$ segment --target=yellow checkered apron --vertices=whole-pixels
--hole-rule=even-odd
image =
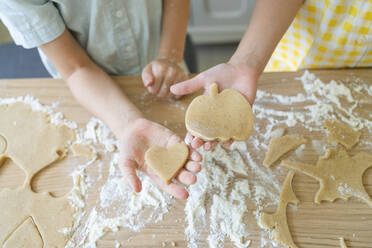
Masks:
[[[306,0],[289,28],[279,43],[267,65],[264,71],[294,71],[299,69],[324,68],[359,67],[365,67],[372,66],[372,0]]]

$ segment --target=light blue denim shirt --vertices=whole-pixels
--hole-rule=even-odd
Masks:
[[[43,0],[0,0],[0,18],[7,27],[16,44],[28,48],[38,47],[57,38],[68,28],[77,41],[95,62],[110,75],[129,75],[140,74],[143,67],[150,61],[156,58],[160,40],[162,7],[162,0]],[[47,69],[53,77],[59,77],[58,72],[39,49],[42,60]]]

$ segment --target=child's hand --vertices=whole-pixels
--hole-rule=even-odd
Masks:
[[[188,193],[185,188],[174,183],[167,185],[163,182],[149,166],[145,164],[144,157],[146,150],[153,146],[158,146],[167,148],[173,145],[173,144],[182,142],[182,140],[175,134],[168,129],[158,124],[145,119],[137,119],[132,123],[120,138],[121,145],[120,150],[120,158],[119,165],[126,181],[136,192],[141,192],[141,182],[136,174],[136,170],[140,170],[147,174],[158,186],[168,193],[180,199],[185,199],[188,197]],[[198,173],[201,169],[199,162],[202,160],[200,154],[195,151],[191,151],[189,161],[185,164],[185,168],[180,171],[176,178],[178,181],[185,185],[190,185],[196,183],[196,176],[192,173]]]
[[[185,80],[188,78],[186,73],[184,69],[179,66],[178,64],[166,59],[157,59],[148,64],[143,70],[142,75],[142,79],[145,86],[149,92],[156,96],[160,98],[179,98],[180,96],[177,97],[170,92],[170,87],[174,84]]]
[[[235,89],[244,95],[250,103],[252,105],[254,101],[256,93],[257,87],[257,82],[259,73],[255,69],[251,69],[243,66],[239,64],[235,64],[228,62],[230,63],[223,63],[215,66],[199,74],[193,78],[180,83],[176,84],[171,87],[171,92],[176,95],[183,95],[192,93],[202,88],[204,88],[207,92],[209,86],[214,83],[218,83],[219,89],[221,92],[223,89],[230,88]]]

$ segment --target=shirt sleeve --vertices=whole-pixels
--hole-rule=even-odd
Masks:
[[[44,0],[0,0],[0,18],[7,27],[13,39],[17,45],[21,45],[25,48],[33,48],[49,42],[59,37],[65,29],[65,25],[61,16],[58,10],[55,6],[52,1]]]

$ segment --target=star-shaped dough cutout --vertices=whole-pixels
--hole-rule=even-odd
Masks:
[[[298,205],[299,201],[296,197],[294,193],[291,185],[294,174],[294,171],[290,171],[287,176],[283,185],[281,194],[280,195],[279,203],[276,212],[272,214],[263,213],[260,217],[260,223],[266,228],[270,229],[272,238],[277,242],[287,247],[292,248],[297,248],[297,246],[295,245],[290,232],[287,221],[286,209],[288,204],[290,203]]]
[[[342,147],[337,149],[328,149],[324,156],[320,157],[316,165],[314,165],[287,160],[281,161],[283,166],[297,170],[317,179],[320,183],[320,188],[315,197],[315,202],[319,203],[324,200],[331,201],[331,202],[338,198],[346,200],[353,196],[362,200],[372,207],[372,200],[364,188],[362,181],[362,176],[367,169],[372,166],[372,155],[365,152],[361,152],[351,157],[349,155]]]

